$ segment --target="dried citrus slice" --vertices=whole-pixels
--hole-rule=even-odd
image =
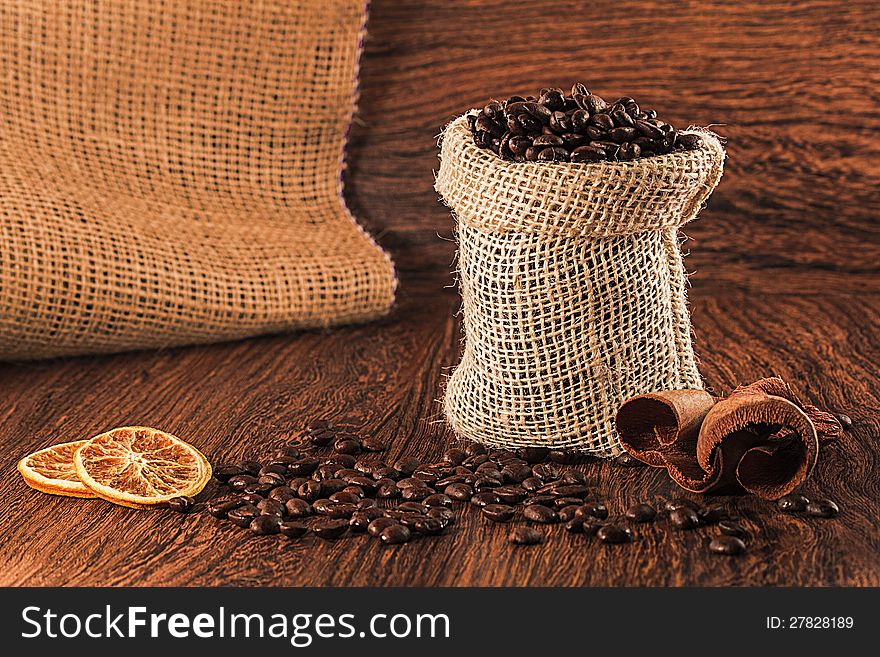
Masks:
[[[87,498],[95,498],[95,494],[81,482],[74,466],[74,454],[89,441],[80,440],[51,446],[28,455],[19,461],[18,469],[27,484],[31,487],[46,493]]]
[[[79,449],[74,458],[76,471],[81,481],[100,498],[121,505],[136,508],[146,508],[165,503],[177,496],[194,496],[202,490],[211,477],[211,468],[206,458],[193,446],[174,436],[156,429],[147,427],[120,427],[94,437]]]

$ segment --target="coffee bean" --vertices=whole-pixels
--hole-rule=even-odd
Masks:
[[[376,491],[376,497],[382,499],[394,499],[400,496],[400,489],[392,483],[387,483],[379,486]]]
[[[400,524],[394,523],[383,528],[378,534],[379,537],[383,544],[390,545],[395,545],[405,543],[411,539],[411,531],[406,527]]]
[[[295,521],[285,521],[280,523],[279,528],[280,533],[289,538],[297,538],[301,537],[307,533],[308,529],[306,525]]]
[[[361,452],[361,445],[359,441],[351,438],[340,438],[333,442],[333,449],[340,454],[349,455],[355,455]]]
[[[492,504],[499,504],[501,501],[499,497],[493,492],[481,492],[473,495],[470,499],[470,503],[478,507],[483,507]]]
[[[401,495],[402,499],[410,501],[421,501],[431,496],[436,492],[433,488],[413,486],[405,488],[401,491]]]
[[[606,506],[599,502],[589,502],[580,506],[576,511],[576,516],[584,520],[589,519],[587,518],[607,519],[609,514]]]
[[[553,504],[553,508],[558,510],[568,506],[573,506],[576,508],[582,505],[584,500],[580,498],[574,497],[564,497],[560,498],[555,498]]]
[[[600,519],[592,517],[587,517],[582,523],[582,532],[588,537],[596,536],[598,530],[605,526],[607,523]],[[579,518],[574,518],[575,523]]]
[[[777,502],[777,507],[782,511],[788,513],[797,513],[804,512],[811,500],[800,494],[790,494],[780,498]]]
[[[686,507],[681,507],[669,512],[669,521],[677,530],[689,530],[698,527],[700,522],[696,512],[692,508]]]
[[[265,499],[263,496],[257,493],[245,493],[240,496],[243,501],[251,504],[256,505]]]
[[[246,460],[239,463],[239,467],[247,474],[254,477],[258,475],[261,468],[262,464],[256,461],[250,460]]]
[[[254,534],[263,535],[277,534],[280,530],[281,518],[276,515],[262,515],[255,518],[250,522],[249,527]]]
[[[576,519],[577,511],[580,506],[572,504],[559,508],[558,511],[559,517],[561,522],[566,523],[575,519]],[[579,523],[583,522],[582,518],[577,518]]]
[[[368,524],[367,531],[371,536],[377,536],[387,527],[394,525],[399,524],[395,519],[383,516],[375,519]]]
[[[362,496],[351,492],[340,491],[332,494],[327,498],[334,502],[344,503],[357,505]]]
[[[670,512],[682,508],[689,508],[695,511],[699,510],[699,505],[692,501],[686,498],[674,498],[674,499],[667,501],[664,506],[665,510]]]
[[[288,515],[294,518],[299,518],[311,516],[313,513],[313,507],[306,501],[301,499],[293,498],[285,503],[286,510]]]
[[[312,527],[312,531],[320,538],[327,540],[331,540],[339,538],[345,534],[349,527],[349,520],[345,519],[332,519],[320,521]]]
[[[525,507],[522,515],[528,520],[534,522],[544,524],[554,523],[559,521],[559,516],[555,511],[545,506],[536,504]]]
[[[584,529],[583,527],[584,523],[579,519],[573,518],[564,522],[563,527],[567,532],[572,533],[583,533]]]
[[[269,499],[277,500],[283,504],[295,496],[294,492],[287,485],[282,485],[271,490],[268,495]]]
[[[240,475],[236,475],[230,478],[227,483],[231,489],[238,491],[244,491],[245,488],[257,482],[257,478],[248,474],[242,474]]]
[[[739,537],[728,535],[722,535],[712,539],[709,544],[709,551],[715,554],[730,556],[740,555],[746,551],[746,544]]]
[[[450,506],[453,504],[453,500],[447,495],[438,493],[428,497],[423,500],[424,504],[429,507],[438,506]]]
[[[533,466],[532,469],[532,476],[539,479],[543,482],[556,479],[558,474],[558,469],[553,463],[541,463]]]
[[[375,507],[370,509],[360,510],[352,514],[349,523],[351,531],[358,532],[366,532],[370,524],[375,520],[384,516],[383,511]]]
[[[522,501],[526,497],[527,493],[522,487],[515,485],[506,485],[493,488],[492,490],[504,504],[516,504]]]
[[[357,462],[357,458],[354,454],[340,453],[335,453],[323,460],[322,464],[338,465],[344,468],[349,469],[354,468]]]
[[[462,464],[468,456],[464,450],[456,448],[450,448],[445,451],[443,455],[443,461],[450,465],[456,466]]]
[[[295,477],[300,476],[309,476],[319,467],[319,461],[316,459],[305,458],[288,465],[288,474]]]
[[[299,498],[308,502],[313,502],[316,500],[321,498],[322,490],[322,485],[320,481],[309,480],[302,484],[297,491]]]
[[[274,515],[280,517],[284,515],[286,510],[285,505],[276,500],[270,499],[265,499],[256,504],[257,507],[263,515]]]
[[[733,536],[745,540],[749,538],[750,536],[749,532],[739,524],[733,521],[727,520],[723,520],[718,523],[719,530],[723,535]]]
[[[648,523],[653,522],[656,516],[656,511],[652,506],[643,503],[639,503],[628,508],[625,514],[626,518],[636,523]]]
[[[179,513],[189,513],[195,505],[193,498],[186,496],[181,496],[170,499],[168,503],[169,508]]]
[[[320,487],[322,496],[327,497],[335,493],[346,489],[349,485],[346,480],[334,478],[330,478],[320,482]]]
[[[444,489],[444,494],[453,499],[453,500],[464,501],[470,500],[474,493],[473,488],[467,484],[461,483],[455,483],[448,486]]]
[[[366,509],[375,507],[379,506],[376,500],[371,498],[364,498],[359,501],[357,505],[358,509]]]
[[[393,467],[404,475],[409,477],[418,468],[420,467],[421,463],[416,457],[404,457],[399,459],[394,463]]]
[[[247,527],[250,525],[251,521],[260,516],[260,512],[258,508],[251,504],[246,504],[229,511],[227,516],[230,521],[240,527]]]
[[[627,543],[632,540],[632,535],[629,529],[616,525],[610,524],[599,527],[595,534],[603,543],[610,544],[616,544]]]
[[[233,477],[240,475],[245,474],[245,471],[237,465],[223,465],[213,469],[213,476],[222,483],[227,483]]]
[[[585,485],[587,481],[586,475],[579,471],[575,470],[566,470],[562,476],[562,483],[569,485]]]
[[[810,515],[815,517],[830,518],[835,516],[840,512],[838,505],[830,499],[820,499],[809,503],[806,507],[806,512]]]
[[[525,464],[519,465],[511,465],[509,464],[504,466],[501,471],[504,481],[510,483],[520,483],[532,475],[531,467]]]
[[[316,505],[322,500],[318,500],[313,506],[318,513],[333,519],[348,519],[358,510],[357,505],[353,503],[337,502],[330,501],[331,503],[326,505],[322,504],[319,511]]]
[[[521,483],[523,489],[529,492],[534,492],[541,488],[544,484],[540,478],[534,476],[528,478]]]
[[[554,488],[551,494],[557,497],[566,497],[585,498],[589,493],[589,489],[585,486],[578,484],[563,484]]]
[[[437,535],[443,532],[448,524],[439,518],[431,517],[423,517],[415,521],[412,528],[418,533],[424,535]]]
[[[553,463],[563,465],[571,465],[577,463],[580,457],[574,452],[569,450],[554,449],[549,451],[548,458]]]
[[[692,133],[679,133],[676,140],[676,144],[685,150],[693,150],[699,148],[702,144],[702,140],[700,136]]]
[[[464,449],[467,456],[470,457],[478,455],[486,454],[486,449],[482,444],[471,442],[466,445]]]
[[[447,526],[453,523],[455,518],[454,512],[450,509],[446,507],[432,507],[428,509],[427,514],[430,517],[438,518]]]
[[[397,509],[401,511],[412,512],[416,513],[423,514],[427,513],[428,507],[425,503],[419,502],[404,502],[398,505]]]
[[[542,543],[544,536],[541,532],[531,527],[523,526],[518,526],[513,529],[509,535],[509,542],[518,545],[533,545]]]
[[[229,512],[243,505],[244,501],[237,499],[220,499],[212,502],[208,507],[209,514],[217,518],[226,519]]]
[[[245,493],[253,494],[254,493],[263,496],[267,495],[269,491],[270,491],[274,488],[274,484],[256,482],[248,485],[243,489]]]
[[[540,506],[553,507],[556,499],[553,495],[534,495],[523,500],[523,506],[531,506],[536,505]]]
[[[490,520],[494,522],[508,522],[514,517],[515,511],[514,507],[503,504],[488,504],[481,509],[483,515]]]

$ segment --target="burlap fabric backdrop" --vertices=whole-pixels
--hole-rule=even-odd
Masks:
[[[457,435],[497,447],[542,446],[572,448],[606,456],[622,452],[614,430],[613,417],[620,403],[631,396],[661,389],[703,388],[693,353],[678,228],[694,217],[721,177],[724,153],[717,138],[704,132],[702,149],[623,163],[573,164],[511,163],[475,146],[462,117],[449,125],[442,138],[441,163],[435,186],[457,218],[459,284],[463,303],[464,348],[461,361],[447,382],[444,403],[446,417]]]
[[[3,76],[0,86],[0,358],[31,358],[223,340],[260,333],[369,320],[385,313],[392,303],[396,280],[391,261],[356,224],[342,201],[340,179],[344,142],[356,98],[359,46],[365,19],[365,4],[360,0],[240,2],[46,0],[0,4],[0,54]]]

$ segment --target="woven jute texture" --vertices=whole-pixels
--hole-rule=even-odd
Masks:
[[[685,292],[686,278],[679,246],[678,227],[693,219],[721,177],[725,151],[716,137],[704,131],[701,149],[624,163],[560,164],[507,162],[475,146],[463,117],[451,123],[444,132],[436,188],[457,218],[459,288],[462,296],[464,347],[462,359],[447,382],[444,401],[445,416],[458,436],[498,447],[542,446],[568,448],[610,457],[622,451],[612,423],[619,404],[631,396],[657,390],[702,387],[694,355]]]
[[[232,339],[255,334],[370,320],[384,314],[392,304],[396,281],[392,263],[353,219],[340,196],[344,142],[356,101],[358,60],[366,14],[363,0],[288,1],[88,0],[43,0],[0,3],[0,291],[0,358],[25,358],[112,351]]]

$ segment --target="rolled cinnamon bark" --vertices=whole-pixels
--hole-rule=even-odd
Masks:
[[[789,493],[809,476],[817,460],[820,440],[840,436],[841,427],[831,415],[801,401],[788,384],[776,376],[737,389],[726,399],[717,400],[703,390],[679,390],[655,392],[635,397],[623,403],[616,416],[617,431],[624,448],[637,459],[656,467],[664,467],[680,486],[694,492],[749,492],[767,499],[776,499]]]

